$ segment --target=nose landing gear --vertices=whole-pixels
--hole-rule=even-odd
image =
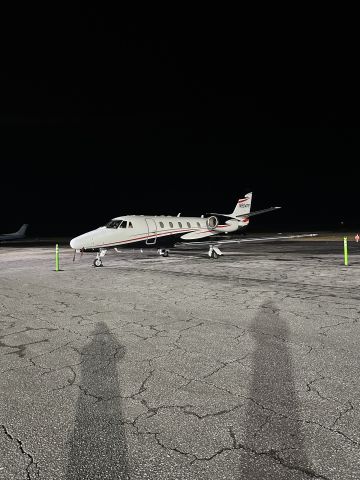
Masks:
[[[94,267],[101,267],[103,266],[102,261],[102,257],[104,257],[106,253],[107,250],[105,249],[100,249],[100,251],[98,252],[96,257],[93,262]]]

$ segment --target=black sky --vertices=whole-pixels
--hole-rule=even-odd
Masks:
[[[1,231],[24,221],[31,223],[36,232],[74,234],[102,224],[110,217],[128,213],[200,214],[209,211],[231,211],[238,197],[253,190],[255,209],[282,204],[283,210],[254,220],[259,228],[273,224],[290,228],[321,227],[358,224],[359,105],[357,60],[353,53],[354,38],[350,26],[347,30],[334,23],[295,24],[293,15],[278,23],[246,14],[234,18],[232,12],[210,17],[168,12],[140,16],[120,10],[73,7],[70,9],[12,13],[2,19],[8,24],[3,40],[1,123],[1,186],[3,205]]]

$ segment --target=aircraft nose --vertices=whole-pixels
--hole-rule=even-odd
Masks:
[[[70,242],[70,247],[74,249],[79,250],[85,248],[92,248],[93,244],[93,236],[92,232],[88,232],[72,239]]]
[[[70,247],[73,249],[79,249],[81,248],[80,244],[79,237],[77,237],[73,238],[70,242]]]

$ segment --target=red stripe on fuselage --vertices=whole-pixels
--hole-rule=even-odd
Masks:
[[[118,241],[100,245],[95,245],[90,248],[101,248],[113,246],[123,244],[123,245],[127,244],[132,243],[146,239],[150,239],[174,234],[181,232],[189,232],[189,233],[198,231],[200,233],[213,232],[213,230],[203,229],[176,229],[174,230],[168,230],[164,232],[159,233],[155,233],[143,235],[139,237],[131,239]],[[215,228],[223,227],[227,227],[229,225],[222,225]],[[192,239],[195,240],[197,239]]]
[[[175,230],[163,232],[159,234],[158,233],[148,234],[136,238],[125,240],[123,240],[106,244],[93,247],[94,248],[116,245],[122,244],[133,243],[141,240],[154,238],[165,236],[165,235],[178,233],[182,231],[186,232],[190,231],[194,231],[193,230],[185,229],[179,229]]]

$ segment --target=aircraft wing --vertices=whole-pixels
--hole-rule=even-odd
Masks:
[[[249,242],[277,241],[280,240],[301,238],[308,237],[314,237],[319,235],[316,233],[314,234],[285,235],[278,234],[276,237],[267,237],[251,238],[227,240],[216,239],[205,241],[182,242],[175,245],[202,245],[207,246],[205,245],[210,245],[217,246],[215,245],[233,244]]]

